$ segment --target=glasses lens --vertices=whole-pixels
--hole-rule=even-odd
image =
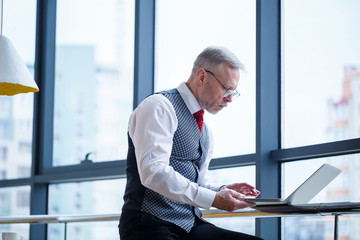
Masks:
[[[226,98],[230,96],[232,97],[232,101],[233,100],[240,96],[240,94],[235,90],[227,90],[224,95],[224,98]]]

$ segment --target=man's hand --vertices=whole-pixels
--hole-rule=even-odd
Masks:
[[[246,196],[238,192],[228,188],[223,188],[218,192],[217,192],[214,200],[212,206],[222,210],[230,211],[231,212],[241,208],[252,207],[256,205],[256,204],[239,200],[240,199]]]
[[[250,196],[257,197],[260,193],[260,191],[259,191],[252,186],[246,183],[233,183],[235,184],[226,185],[225,187],[229,189],[231,189],[246,196]]]

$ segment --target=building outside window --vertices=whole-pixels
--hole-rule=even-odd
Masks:
[[[359,138],[360,121],[357,107],[360,102],[360,45],[360,32],[355,30],[360,23],[358,12],[360,6],[359,2],[350,0],[345,2],[331,1],[283,1],[284,16],[283,21],[283,91],[283,147],[288,148],[350,139]],[[342,173],[311,202],[331,202],[360,201],[358,189],[360,163],[358,154],[334,157],[308,160],[284,164],[284,179],[285,197],[298,184],[313,172],[322,163],[327,162],[342,169]],[[284,218],[284,239],[308,239],[312,237],[316,239],[327,239],[333,236],[333,223],[332,218],[290,218]],[[339,239],[350,239],[360,235],[360,218],[356,216],[345,216],[340,219]]]
[[[26,176],[30,176],[31,164],[31,149],[24,152],[19,151],[19,145],[24,144],[31,148],[32,142],[32,133],[34,94],[30,93],[26,94],[11,96],[0,96],[0,176],[1,180],[14,180]],[[23,1],[19,0],[12,0],[10,1],[3,1],[3,23],[2,34],[11,40],[11,41],[29,69],[30,73],[34,74],[35,47],[36,0]],[[4,187],[0,188],[0,216],[21,215],[29,215],[30,211],[29,199],[30,193],[30,186],[22,186],[18,187]],[[0,224],[0,232],[9,231],[19,232],[27,240],[29,235],[29,224]],[[27,172],[18,172],[18,167],[25,167]],[[26,128],[24,132],[23,122],[26,122]]]
[[[60,166],[77,164],[85,159],[86,154],[91,153],[91,160],[95,162],[124,159],[127,151],[127,120],[132,110],[133,95],[134,43],[134,25],[135,1],[115,0],[108,0],[100,2],[80,0],[76,1],[61,0],[57,2],[55,84],[53,166]],[[82,18],[78,18],[81,11]]]

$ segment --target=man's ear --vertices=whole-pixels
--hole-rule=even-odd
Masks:
[[[196,72],[196,82],[198,85],[202,85],[204,83],[205,77],[205,70],[203,68],[199,68]]]

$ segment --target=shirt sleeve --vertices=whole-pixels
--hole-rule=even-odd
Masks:
[[[210,208],[215,197],[216,192],[210,189],[201,186],[196,183],[192,182],[177,172],[169,165],[169,161],[172,149],[173,137],[178,125],[176,114],[171,104],[167,98],[160,94],[154,94],[143,101],[134,111],[129,120],[129,134],[135,147],[135,152],[141,183],[146,187],[154,191],[159,193],[168,198],[179,203],[191,205],[208,209]]]

